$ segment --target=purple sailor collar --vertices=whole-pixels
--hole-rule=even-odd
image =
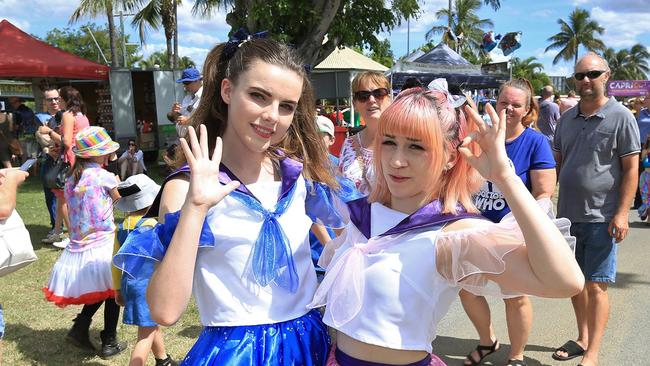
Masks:
[[[406,217],[395,226],[378,236],[380,237],[384,236],[404,233],[413,230],[426,227],[434,226],[464,218],[481,218],[481,215],[468,213],[460,204],[457,208],[459,214],[442,213],[442,202],[436,199],[425,205],[420,208],[415,212]],[[366,197],[348,202],[347,205],[350,212],[350,219],[359,230],[367,239],[371,239],[371,206]]]

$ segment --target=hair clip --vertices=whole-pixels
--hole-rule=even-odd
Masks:
[[[226,44],[222,54],[224,59],[225,60],[229,60],[234,55],[238,48],[242,46],[245,43],[253,39],[267,38],[271,34],[267,31],[263,31],[252,34],[250,34],[245,28],[241,28],[231,36],[229,40]]]

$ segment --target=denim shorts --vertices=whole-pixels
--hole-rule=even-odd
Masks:
[[[575,253],[576,259],[587,281],[606,283],[614,283],[616,278],[617,250],[618,246],[609,234],[608,229],[609,223],[572,223],[571,230],[571,235],[576,236],[576,248]]]
[[[0,339],[2,339],[4,335],[5,327],[2,305],[0,305]]]

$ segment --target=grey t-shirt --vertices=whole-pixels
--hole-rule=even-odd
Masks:
[[[560,113],[559,106],[555,103],[551,101],[547,100],[542,100],[539,105],[540,110],[539,113],[539,117],[537,122],[537,126],[540,132],[545,135],[550,142],[552,142],[556,129],[556,125],[557,121],[560,117]]]
[[[581,115],[579,105],[563,114],[558,123],[553,144],[553,150],[559,152],[562,158],[559,182],[558,216],[567,218],[574,222],[609,222],[615,214],[619,200],[619,189],[622,177],[620,157],[640,153],[639,130],[633,114],[614,99],[610,99],[594,116],[588,117]]]

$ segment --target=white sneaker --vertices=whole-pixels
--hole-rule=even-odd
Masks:
[[[49,244],[60,241],[62,240],[62,236],[61,233],[58,233],[50,232],[46,237],[41,240],[41,242],[45,244]]]
[[[66,237],[60,241],[54,242],[51,244],[55,247],[63,249],[66,248],[69,243],[70,243],[70,239]]]

